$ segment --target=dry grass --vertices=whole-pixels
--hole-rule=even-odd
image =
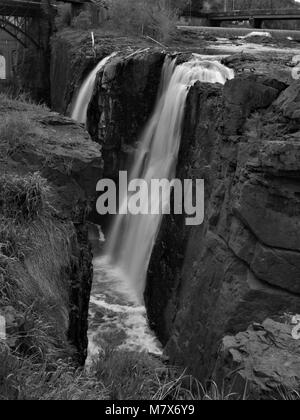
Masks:
[[[103,382],[108,393],[109,399],[116,400],[147,400],[152,399],[153,395],[157,392],[159,385],[157,372],[166,372],[167,370],[159,360],[145,353],[141,353],[119,350],[110,350],[108,347],[104,352],[100,353],[98,358],[90,370],[94,371],[99,381]]]
[[[71,227],[52,218],[53,210],[48,201],[49,185],[39,174],[35,173],[21,177],[15,174],[8,174],[0,176],[0,312],[7,320],[8,336],[5,344],[0,345],[0,399],[16,400],[39,399],[86,399],[95,388],[95,384],[90,384],[89,380],[85,381],[70,363],[60,361],[60,359],[67,360],[75,351],[69,347],[65,334],[67,328],[68,308],[67,278],[71,256],[69,239],[72,235]]]
[[[246,388],[243,395],[239,395],[229,390],[225,390],[225,385],[219,386],[213,381],[208,382],[205,386],[199,381],[191,375],[187,375],[186,372],[179,374],[179,370],[174,368],[174,369],[169,368],[167,376],[163,377],[163,380],[157,375],[157,381],[159,385],[156,393],[153,397],[153,399],[160,400],[164,400],[168,399],[177,400],[204,401],[211,401],[216,400],[220,401],[239,400],[247,400],[247,390]]]
[[[37,362],[31,357],[24,358],[12,353],[7,346],[0,345],[0,400],[101,400],[106,398],[106,391],[102,384],[92,376],[75,368],[72,363],[64,360],[49,361]]]
[[[205,387],[196,379],[182,371],[180,368],[173,368],[164,364],[157,358],[146,353],[139,353],[121,350],[113,350],[106,348],[100,353],[98,358],[91,367],[91,371],[103,384],[110,400],[156,400],[160,401],[171,400],[188,400],[192,401],[215,400],[247,400],[247,388],[242,396],[230,391],[226,391],[224,386],[218,387],[216,383],[211,382]]]
[[[38,217],[44,215],[46,210],[49,208],[49,202],[50,188],[46,180],[40,176],[38,172],[24,176],[20,176],[16,174],[5,174],[0,177],[0,211],[3,216],[8,219],[12,219],[16,222],[32,221]]]
[[[23,111],[21,112],[28,111],[34,111],[40,113],[40,112],[48,109],[45,104],[38,104],[32,100],[29,93],[22,91],[20,91],[16,94],[0,93],[0,110],[4,112],[9,112],[12,110]]]
[[[280,400],[287,401],[293,401],[300,400],[300,389],[296,390],[294,390],[282,389],[278,391],[279,397],[278,399]]]
[[[22,150],[22,146],[36,140],[42,141],[43,137],[43,130],[32,120],[30,112],[18,111],[13,111],[1,116],[0,127],[0,157],[7,160],[9,157],[13,157],[18,151]]]
[[[32,125],[29,117],[21,112],[14,112],[4,116],[0,123],[0,140],[1,138],[0,151],[2,156],[7,157],[13,155],[14,153],[19,147],[22,142],[26,141],[26,137],[27,138],[33,134]]]

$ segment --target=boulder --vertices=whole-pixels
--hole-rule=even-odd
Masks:
[[[238,77],[227,82],[224,89],[225,110],[224,115],[225,131],[227,135],[232,135],[239,134],[246,120],[253,111],[266,108],[272,104],[279,95],[280,91],[274,84],[270,86],[270,81],[268,79],[252,75],[248,77]]]
[[[277,100],[274,105],[282,112],[284,116],[293,120],[300,120],[300,80],[296,80],[291,86],[282,93]]]
[[[291,319],[277,322],[271,319],[267,319],[261,324],[254,324],[248,328],[248,330],[240,333],[235,336],[227,336],[223,339],[214,375],[216,381],[225,379],[226,386],[233,392],[243,395],[246,393],[248,398],[257,399],[287,398],[300,389],[300,340],[293,339],[292,335],[292,331],[294,327],[291,323]]]

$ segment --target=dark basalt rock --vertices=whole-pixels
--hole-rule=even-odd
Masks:
[[[270,398],[270,395],[277,399],[281,399],[290,394],[290,399],[300,383],[300,342],[292,338],[292,329],[294,328],[291,323],[283,320],[276,322],[271,319],[266,319],[262,325],[258,324],[251,325],[247,331],[239,333],[235,336],[227,336],[223,339],[214,374],[216,382],[226,377],[225,386],[233,392],[237,392],[240,396],[246,394],[248,398],[259,399]]]
[[[277,100],[274,105],[282,112],[284,116],[293,120],[298,120],[300,124],[300,81],[296,80]]]
[[[248,77],[244,76],[227,83],[224,88],[197,83],[190,91],[187,102],[183,135],[176,176],[180,178],[205,178],[205,198],[206,215],[204,225],[192,228],[185,226],[183,217],[169,215],[163,221],[150,263],[145,299],[151,324],[164,344],[171,363],[189,367],[191,372],[202,380],[207,379],[213,371],[220,343],[224,336],[246,330],[253,322],[262,323],[267,317],[300,312],[299,279],[299,190],[298,145],[295,125],[291,126],[287,114],[281,121],[276,108],[288,94],[283,84],[258,75]],[[269,133],[268,126],[271,122],[273,131]]]
[[[269,82],[269,80],[254,75],[252,76],[236,78],[226,83],[224,90],[225,104],[224,121],[225,135],[233,135],[240,134],[247,118],[251,115],[252,112],[258,110],[266,108],[271,105],[273,101],[277,98],[280,90],[274,86],[276,85]]]
[[[155,49],[124,58],[118,57],[112,60],[98,75],[93,97],[88,112],[88,129],[94,141],[101,144],[105,164],[104,175],[114,179],[118,177],[118,171],[127,167],[131,163],[136,146],[145,124],[151,114],[156,100],[165,53]]]

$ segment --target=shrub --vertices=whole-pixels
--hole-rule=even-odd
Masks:
[[[125,34],[136,34],[140,35],[143,31],[144,26],[146,21],[146,15],[145,10],[142,6],[143,0],[115,0],[111,2],[109,10],[110,22],[113,28],[119,30]]]
[[[178,18],[177,11],[167,6],[165,1],[160,0],[155,6],[154,5],[150,11],[151,20],[150,21],[149,28],[154,35],[161,41],[168,41],[175,31]]]
[[[58,5],[57,15],[56,16],[55,21],[55,25],[57,29],[57,30],[61,30],[65,28],[70,27],[72,22],[72,17],[71,6],[67,4],[62,4],[64,5]]]
[[[149,35],[161,41],[165,41],[169,39],[176,27],[177,19],[177,11],[169,6],[169,3],[165,0],[157,0],[151,1],[147,0],[114,0],[111,4],[109,9],[110,19],[110,23],[113,28],[119,30],[125,34],[142,35]]]
[[[73,19],[72,24],[72,25],[75,29],[86,30],[90,29],[92,26],[92,19],[91,15],[89,11],[84,10],[80,12],[78,16]]]

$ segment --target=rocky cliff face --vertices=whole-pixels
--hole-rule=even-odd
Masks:
[[[127,169],[130,164],[143,129],[154,107],[160,81],[161,72],[165,56],[163,52],[153,49],[153,50],[138,54],[121,55],[111,61],[98,75],[93,97],[88,112],[88,129],[94,141],[101,143],[104,162],[104,177],[117,178],[119,170]]]
[[[299,279],[299,183],[298,144],[300,129],[299,112],[299,81],[290,86],[290,71],[285,68],[274,67],[271,78],[260,71],[254,71],[261,66],[254,57],[247,57],[249,72],[241,62],[241,57],[227,58],[226,63],[237,69],[237,77],[224,86],[196,83],[190,90],[187,101],[181,148],[177,168],[177,178],[205,179],[205,223],[197,227],[185,227],[184,216],[171,215],[164,218],[153,252],[149,269],[145,298],[150,324],[164,345],[171,362],[190,368],[191,372],[203,381],[213,375],[220,378],[221,366],[233,366],[238,369],[236,361],[220,362],[216,371],[215,365],[229,349],[225,345],[223,354],[219,352],[222,341],[241,333],[243,346],[252,349],[245,341],[249,335],[246,331],[251,325],[264,327],[266,318],[272,318],[271,323],[282,324],[285,313],[296,314],[300,312]],[[89,130],[94,140],[102,145],[105,164],[104,176],[115,178],[119,170],[126,169],[142,128],[154,105],[160,74],[165,53],[153,51],[128,57],[116,58],[99,74],[88,116]],[[250,383],[250,392],[256,396],[275,388],[280,382],[280,378],[269,381],[263,390],[256,386],[255,368],[249,355],[247,368],[241,378]],[[291,334],[292,326],[288,324],[284,329]],[[281,378],[283,383],[291,387],[291,383]],[[274,342],[268,341],[269,347],[273,350]],[[277,354],[275,364],[283,358]],[[238,358],[241,365],[246,361]]]
[[[205,178],[205,223],[197,228],[185,227],[182,218],[172,216],[164,220],[152,257],[145,296],[151,324],[163,342],[172,362],[188,366],[196,376],[205,379],[212,373],[216,361],[221,340],[228,334],[233,335],[246,330],[253,322],[260,323],[269,317],[278,321],[287,313],[298,314],[300,309],[299,278],[299,186],[298,146],[300,123],[298,112],[300,83],[296,82],[289,88],[281,82],[261,76],[252,75],[238,77],[223,87],[197,84],[190,91],[187,103],[183,136],[177,172],[179,178]],[[257,392],[252,375],[244,376]],[[275,388],[281,382],[279,377],[268,386]],[[292,325],[288,329],[291,337]]]

